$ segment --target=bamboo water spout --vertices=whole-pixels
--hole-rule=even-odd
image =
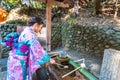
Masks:
[[[79,69],[79,73],[80,72],[90,80],[100,80],[98,78],[89,72],[84,68],[80,67]],[[77,64],[72,60],[71,61],[70,59],[69,64],[73,65],[76,69],[77,68],[80,66]]]

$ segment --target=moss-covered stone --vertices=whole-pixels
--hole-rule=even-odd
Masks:
[[[52,32],[54,32],[57,30],[57,32],[62,33],[60,34],[62,35],[57,34],[55,38],[52,38],[52,40],[55,39],[58,39],[58,35],[59,35],[59,41],[62,45],[64,47],[66,46],[71,49],[75,49],[79,51],[86,52],[91,52],[96,54],[94,55],[100,56],[104,55],[103,54],[104,49],[108,48],[112,48],[115,49],[120,50],[120,28],[119,28],[115,26],[111,27],[113,26],[107,26],[102,27],[98,25],[92,26],[75,25],[70,26],[67,22],[63,24],[61,28],[56,28],[56,30],[54,31]],[[55,41],[57,40],[53,40]]]

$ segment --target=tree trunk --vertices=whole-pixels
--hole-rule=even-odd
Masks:
[[[100,74],[100,80],[120,80],[120,51],[115,50],[111,49],[106,49],[104,52],[104,54],[102,66]]]
[[[101,9],[100,4],[100,0],[93,0],[94,2],[94,14],[98,15],[99,13],[100,15],[100,7]]]

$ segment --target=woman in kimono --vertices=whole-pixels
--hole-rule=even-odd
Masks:
[[[37,76],[37,80],[48,80],[47,72],[46,71],[45,67],[43,67],[44,64],[49,62],[53,64],[55,63],[55,61],[51,59],[50,58],[50,57],[44,50],[40,44],[35,33],[37,33],[41,31],[43,24],[42,19],[38,17],[33,17],[29,22],[29,27],[26,27],[20,35],[20,36],[15,33],[10,34],[4,39],[4,43],[5,41],[7,46],[12,46],[12,49],[9,54],[7,68],[7,80],[32,80],[32,77],[35,72]],[[16,38],[19,41],[15,41]]]

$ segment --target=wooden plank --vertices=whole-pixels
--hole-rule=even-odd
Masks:
[[[65,4],[62,2],[51,0],[53,5],[56,5],[60,7],[69,7],[69,4]],[[46,0],[37,0],[35,1],[39,1],[45,3],[46,3]]]
[[[104,54],[102,66],[100,74],[100,79],[98,80],[120,80],[120,75],[119,77],[120,73],[120,51],[119,51],[112,49],[106,49],[104,52]]]
[[[47,0],[46,9],[46,20],[47,34],[47,41],[46,39],[47,43],[46,41],[47,44],[46,49],[48,50],[46,51],[51,51],[51,16],[52,4],[52,0]]]

